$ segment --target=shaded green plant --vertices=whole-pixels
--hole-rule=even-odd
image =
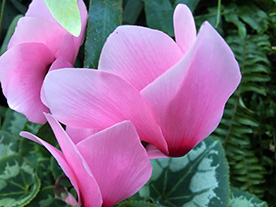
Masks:
[[[272,120],[275,122],[275,95],[272,101],[271,96],[274,90],[270,88],[275,77],[271,72],[271,62],[269,58],[271,54],[271,36],[269,35],[270,21],[269,14],[262,10],[256,4],[246,5],[229,4],[224,6],[222,12],[222,16],[224,20],[222,27],[224,31],[225,38],[233,51],[240,66],[243,78],[239,87],[235,93],[227,103],[223,118],[219,126],[212,136],[223,138],[227,157],[230,168],[230,176],[231,184],[241,189],[257,195],[261,198],[265,196],[272,190],[267,179],[267,175],[272,175],[274,170],[271,170],[275,164],[275,155],[271,157],[271,147],[275,146],[275,139],[273,142],[273,137]],[[270,116],[270,122],[265,118],[266,116]],[[275,193],[275,186],[273,190]]]

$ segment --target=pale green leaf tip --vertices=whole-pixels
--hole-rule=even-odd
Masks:
[[[81,30],[81,21],[80,12],[77,4],[77,0],[58,0],[60,1],[52,0],[44,0],[49,10],[53,16],[61,26],[71,34],[76,37],[80,36]]]

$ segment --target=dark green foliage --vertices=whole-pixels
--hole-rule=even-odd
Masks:
[[[239,87],[233,96],[229,99],[220,125],[212,136],[223,138],[227,157],[230,168],[230,178],[232,185],[262,197],[271,192],[271,188],[267,178],[268,175],[275,175],[275,170],[271,170],[275,163],[275,157],[271,151],[271,147],[275,146],[274,136],[271,124],[276,121],[275,112],[275,94],[273,100],[271,96],[275,89],[273,82],[275,83],[275,74],[271,73],[272,66],[269,58],[271,54],[271,38],[269,35],[269,15],[254,4],[246,4],[240,5],[234,4],[224,5],[222,14],[225,21],[223,27],[226,40],[235,54],[235,56],[240,66],[243,78]],[[268,116],[270,117],[270,121],[268,122]],[[273,192],[276,191],[274,186]]]
[[[69,205],[67,205],[62,201],[55,198],[53,194],[54,188],[54,186],[48,186],[46,187],[41,189],[39,193],[36,197],[28,206],[29,207],[39,207],[37,206],[46,207],[69,207]]]
[[[144,201],[140,201],[128,200],[129,201],[125,201],[117,205],[119,207],[143,207],[141,206],[146,207],[157,207],[157,205],[149,202]]]
[[[205,207],[227,206],[229,202],[230,191],[228,170],[228,164],[226,160],[223,148],[220,141],[212,138],[207,138],[199,144],[184,157],[151,160],[151,162],[153,169],[152,175],[148,183],[135,195],[130,199],[137,200],[143,199],[146,201],[151,201],[158,206],[178,207],[179,206],[207,206]]]
[[[123,12],[123,23],[128,24],[135,24],[142,10],[144,5],[142,0],[129,0],[124,7]]]
[[[0,204],[4,206],[11,207],[25,206],[27,204],[38,194],[41,185],[40,180],[35,172],[34,168],[33,168],[18,154],[13,154],[11,155],[2,157],[0,160]]]
[[[262,201],[257,197],[254,195],[247,192],[242,191],[236,188],[231,187],[231,197],[229,205],[229,207],[247,206],[262,207],[266,207],[268,206],[266,202]]]
[[[255,130],[259,127],[259,123],[257,119],[256,106],[251,106],[252,97],[252,93],[262,96],[266,95],[266,90],[262,84],[264,82],[269,81],[269,62],[266,54],[269,44],[267,36],[246,35],[246,37],[234,36],[230,36],[227,40],[240,64],[241,70],[243,76],[241,84],[236,92],[227,103],[223,119],[220,126],[216,131],[216,133],[225,139],[226,152],[231,170],[231,180],[233,185],[239,187],[244,190],[248,190],[253,193],[262,196],[265,190],[262,185],[265,181],[265,170],[251,143],[256,141],[253,139]]]
[[[28,122],[24,116],[7,108],[1,107],[0,110],[4,114],[1,114],[2,119],[0,135],[0,206],[10,207],[33,206],[43,206],[47,207],[58,206],[66,206],[63,201],[55,198],[54,191],[50,186],[54,185],[56,178],[63,174],[56,162],[51,160],[51,155],[44,147],[32,141],[20,137],[18,133],[23,130],[35,133],[48,141],[54,138],[48,124],[42,126],[34,123]]]
[[[97,69],[98,65],[98,62],[102,48],[106,40],[110,33],[112,33],[114,29],[122,23],[122,0],[100,0],[102,1],[95,0],[91,0],[89,6],[89,14],[87,26],[87,36],[85,44],[85,52],[84,67],[87,67]]]
[[[222,141],[230,168],[230,184],[236,187],[228,191],[229,183],[225,184],[227,188],[228,202],[226,196],[222,197],[231,206],[243,206],[246,199],[254,202],[254,206],[266,207],[266,203],[259,200],[256,196],[268,202],[269,206],[276,206],[276,68],[276,1],[264,0],[222,1],[219,20],[217,19],[218,11],[217,6],[218,0],[209,1],[205,0],[93,0],[86,0],[87,6],[90,6],[87,33],[85,45],[85,55],[84,66],[97,68],[99,56],[103,45],[109,34],[120,24],[138,24],[161,30],[174,37],[172,17],[175,6],[179,3],[186,3],[195,15],[196,24],[198,28],[206,20],[210,22],[230,45],[240,66],[243,78],[239,87],[227,103],[221,123],[217,129],[211,136]],[[23,130],[34,133],[56,146],[56,142],[50,129],[49,125],[38,125],[28,122],[24,116],[4,107],[0,107],[1,130],[0,135],[0,163],[3,170],[10,162],[10,166],[16,166],[24,177],[28,177],[28,183],[21,183],[23,187],[30,187],[30,192],[21,192],[21,203],[16,203],[17,206],[68,206],[63,202],[55,198],[54,192],[55,182],[63,173],[54,158],[41,146],[18,136],[19,132]],[[148,191],[144,188],[131,199],[117,205],[122,207],[137,206],[153,207],[158,206],[170,206],[171,198],[169,194],[157,192],[159,187],[173,188],[177,181],[176,174],[170,171],[163,161],[155,161],[155,166],[163,166],[161,171],[163,182],[152,181],[151,190],[155,187],[156,191]],[[6,5],[3,15],[3,22],[1,30],[1,41],[3,42],[6,32],[15,16],[25,12],[30,1],[20,0],[6,0]],[[184,194],[191,195],[188,188],[177,189]],[[189,184],[192,175],[188,173],[183,181]],[[172,206],[179,206],[182,200],[174,199]],[[185,171],[196,170],[195,164]],[[218,156],[211,156],[214,162],[218,161]],[[26,170],[32,172],[32,176],[26,175]],[[223,181],[227,182],[227,171]],[[11,188],[7,187],[5,192],[10,192]],[[0,185],[7,181],[0,180]],[[2,45],[4,49],[8,41]],[[80,58],[80,66],[84,58]],[[222,171],[219,176],[224,176]],[[216,192],[221,198],[220,192]],[[8,199],[4,203],[8,205]]]
[[[171,2],[168,0],[154,0],[156,1],[148,0],[143,0],[145,5],[146,22],[149,27],[163,31],[169,35],[174,37],[173,24],[173,10],[174,12]]]

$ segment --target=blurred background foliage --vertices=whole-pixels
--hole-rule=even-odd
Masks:
[[[117,8],[118,18],[115,22],[107,22],[107,29],[98,36],[91,32],[87,36],[86,45],[96,45],[96,48],[89,49],[82,47],[77,63],[79,67],[83,65],[96,68],[100,50],[106,38],[118,24],[133,24],[146,26],[161,30],[174,37],[172,17],[175,6],[179,3],[186,3],[193,12],[198,29],[205,20],[210,22],[224,38],[231,47],[240,66],[243,78],[239,87],[227,103],[221,123],[211,136],[222,140],[223,145],[230,169],[230,182],[234,187],[251,193],[268,202],[269,206],[276,206],[276,73],[276,0],[160,0],[102,0],[101,4],[107,5],[107,10]],[[41,170],[35,173],[39,177],[46,173],[48,178],[37,184],[42,186],[45,192],[54,187],[48,184],[53,183],[58,174],[57,166],[45,158],[50,157],[44,149],[37,146],[31,146],[30,142],[20,140],[20,144],[16,145],[14,150],[27,157],[31,166],[40,161],[35,165],[51,166],[51,172]],[[15,17],[26,12],[30,0],[1,0],[0,4],[6,7],[1,6],[0,32],[1,52],[4,52],[9,38],[15,28],[10,26]],[[42,127],[28,122],[24,117],[2,107],[0,108],[1,130],[7,131],[0,135],[6,137],[16,132],[10,130],[20,131],[24,129],[45,137],[47,126]],[[88,26],[88,31],[96,30],[102,23],[97,17],[97,10],[93,13],[91,8],[91,14],[96,14],[92,19],[90,15],[91,26]],[[41,154],[39,159],[24,149],[24,145]],[[95,1],[85,0],[86,4],[92,8]],[[6,101],[2,95],[0,104],[6,107]],[[93,27],[93,22],[98,22]]]

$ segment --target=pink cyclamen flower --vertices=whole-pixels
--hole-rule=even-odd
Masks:
[[[54,132],[62,152],[51,145],[32,134],[27,132],[21,132],[20,135],[43,145],[55,158],[71,182],[77,192],[79,200],[79,204],[88,207],[112,206],[121,201],[133,195],[147,182],[151,175],[152,169],[146,151],[141,144],[139,137],[132,123],[128,121],[124,121],[81,140],[75,144],[76,140],[72,140],[52,115],[46,113],[46,117]],[[72,199],[70,197],[70,203],[73,204]]]
[[[174,26],[176,42],[163,32],[139,26],[119,26],[108,38],[103,48],[99,63],[99,70],[78,69],[80,70],[65,69],[50,72],[44,81],[45,103],[58,120],[69,126],[79,128],[90,128],[99,129],[107,127],[124,120],[130,120],[135,126],[141,140],[150,143],[149,148],[153,145],[166,155],[171,156],[183,156],[213,131],[218,125],[222,117],[225,104],[240,82],[241,76],[238,64],[229,46],[210,24],[206,22],[202,25],[197,35],[193,17],[187,6],[180,4],[176,8],[174,14]],[[154,150],[149,152],[151,157],[157,156]]]
[[[8,50],[0,57],[0,79],[4,95],[6,96],[9,107],[25,115],[30,121],[43,124],[46,120],[42,112],[49,112],[49,109],[41,102],[40,93],[44,78],[48,71],[60,68],[69,67],[73,67],[79,48],[83,41],[84,32],[87,18],[87,11],[83,0],[78,0],[78,6],[81,14],[82,30],[79,36],[75,37],[68,32],[54,19],[43,0],[33,0],[28,9],[24,17],[19,20],[17,26],[8,46]]]

